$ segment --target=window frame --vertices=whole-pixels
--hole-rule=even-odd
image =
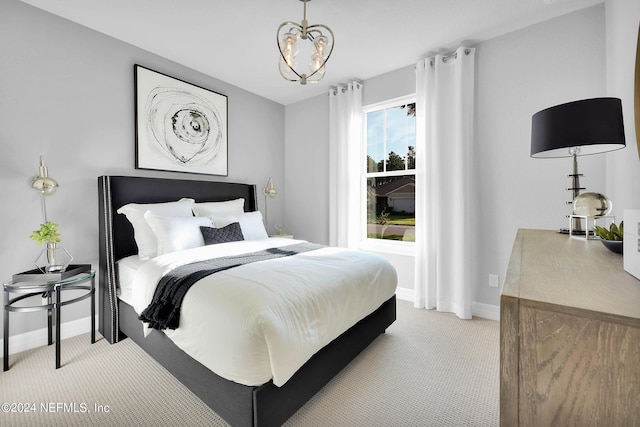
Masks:
[[[414,255],[415,242],[373,238],[367,237],[367,179],[379,176],[404,176],[409,175],[416,176],[415,169],[408,169],[385,172],[368,172],[367,167],[367,115],[372,112],[400,106],[416,102],[416,95],[412,94],[362,106],[362,124],[363,128],[361,146],[361,164],[359,176],[360,184],[360,210],[359,214],[361,219],[360,242],[360,249],[392,254],[407,255]],[[385,152],[385,157],[389,154]]]

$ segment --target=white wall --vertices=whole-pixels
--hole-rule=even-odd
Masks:
[[[571,212],[565,203],[573,198],[566,188],[570,187],[571,159],[530,159],[531,116],[540,110],[557,104],[590,97],[606,96],[604,7],[599,5],[526,28],[479,44],[476,54],[476,128],[479,178],[477,190],[478,210],[477,233],[474,238],[476,255],[475,274],[476,301],[498,305],[500,288],[488,288],[488,274],[499,274],[501,284],[504,279],[513,241],[518,228],[556,229],[569,225],[565,216]],[[590,191],[605,192],[605,155],[579,157],[579,171],[585,175],[580,183]]]
[[[476,44],[476,135],[478,176],[476,194],[478,204],[473,241],[475,302],[498,306],[500,288],[488,288],[488,274],[498,274],[503,281],[517,228],[536,228],[555,229],[566,226],[567,202],[572,197],[565,189],[569,184],[566,177],[571,167],[570,159],[530,159],[530,120],[535,112],[553,105],[582,98],[606,95],[604,6],[599,5]],[[318,119],[327,120],[324,126],[328,128],[328,114],[315,114],[316,109],[328,108],[328,101],[320,97],[301,103],[288,106],[286,110],[286,173],[289,187],[286,203],[287,220],[294,234],[304,236],[307,229],[327,222],[328,214],[325,200],[309,194],[302,199],[291,198],[293,192],[303,193],[304,181],[299,181],[299,175],[290,173],[305,159],[304,152],[312,147],[328,158],[328,134],[326,130],[293,148],[288,136],[301,134],[310,129],[320,129]],[[371,104],[415,92],[415,77],[413,63],[394,72],[364,81],[363,104]],[[580,159],[580,169],[585,174],[584,183],[591,191],[605,192],[605,156],[588,156]],[[400,256],[392,259],[404,276],[401,292],[413,290],[413,259]],[[327,166],[320,172],[328,188]],[[300,217],[297,223],[289,219],[293,214]],[[328,240],[328,233],[323,235],[323,242]],[[289,120],[294,111],[296,120]]]
[[[97,269],[98,255],[98,214],[97,177],[106,174],[138,175],[253,183],[258,185],[259,196],[270,175],[276,184],[284,181],[284,107],[278,104],[107,36],[14,0],[1,0],[0,5],[0,160],[0,231],[0,279],[10,278],[12,274],[33,268],[33,261],[41,248],[27,238],[42,220],[38,193],[30,188],[30,181],[38,173],[38,156],[45,155],[50,175],[61,183],[58,192],[47,200],[49,219],[60,224],[64,247],[74,255],[74,262],[91,263]],[[133,67],[136,63],[228,96],[229,176],[225,177],[134,170],[134,98]],[[45,312],[12,314],[11,335],[45,327]],[[89,316],[88,300],[63,308],[62,322]],[[272,223],[283,222],[284,197],[269,200],[269,218]],[[264,198],[257,200],[263,211]]]
[[[413,64],[394,71],[366,80],[363,90],[363,98],[362,102],[364,106],[370,105],[406,96],[415,95],[416,83],[415,64]]]
[[[322,244],[329,244],[329,221],[327,211],[329,200],[329,164],[329,95],[317,96],[295,104],[285,107],[285,192],[285,222],[288,231],[293,233],[294,237]]]

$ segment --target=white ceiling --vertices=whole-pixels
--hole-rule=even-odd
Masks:
[[[326,24],[335,33],[335,48],[327,66],[326,76],[321,82],[304,86],[283,80],[277,69],[276,29],[282,21],[302,21],[303,5],[299,0],[24,0],[22,1],[184,65],[282,104],[286,105],[326,92],[330,86],[355,78],[363,80],[413,64],[428,53],[450,50],[461,42],[471,44],[551,18],[600,3],[604,0],[312,0],[307,6],[308,24]]]

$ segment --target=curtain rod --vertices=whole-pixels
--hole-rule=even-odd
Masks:
[[[357,89],[359,89],[364,85],[360,82],[355,80],[345,84],[341,84],[336,87],[330,87],[329,91],[329,95],[337,95],[339,89],[343,94],[347,92],[349,86],[353,84],[356,88]]]
[[[452,58],[457,60],[458,53],[456,50],[455,52],[447,54],[446,54],[442,57],[442,61],[444,64],[448,60]],[[471,48],[465,48],[464,50],[464,54],[468,56],[471,52]],[[431,58],[430,59],[430,66],[434,66],[435,62],[435,56]]]

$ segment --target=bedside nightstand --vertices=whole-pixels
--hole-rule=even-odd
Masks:
[[[60,367],[60,308],[91,297],[91,344],[95,343],[95,271],[87,271],[73,276],[61,279],[46,277],[26,280],[22,280],[18,277],[4,283],[3,287],[4,293],[4,363],[3,370],[7,371],[9,367],[9,312],[26,312],[48,310],[48,344],[52,345],[52,315],[55,319],[55,337],[56,369]],[[62,301],[61,296],[63,290],[86,290],[87,292],[70,300]],[[13,305],[31,297],[42,297],[43,303],[39,305]],[[10,294],[20,294],[14,298],[10,298]]]

